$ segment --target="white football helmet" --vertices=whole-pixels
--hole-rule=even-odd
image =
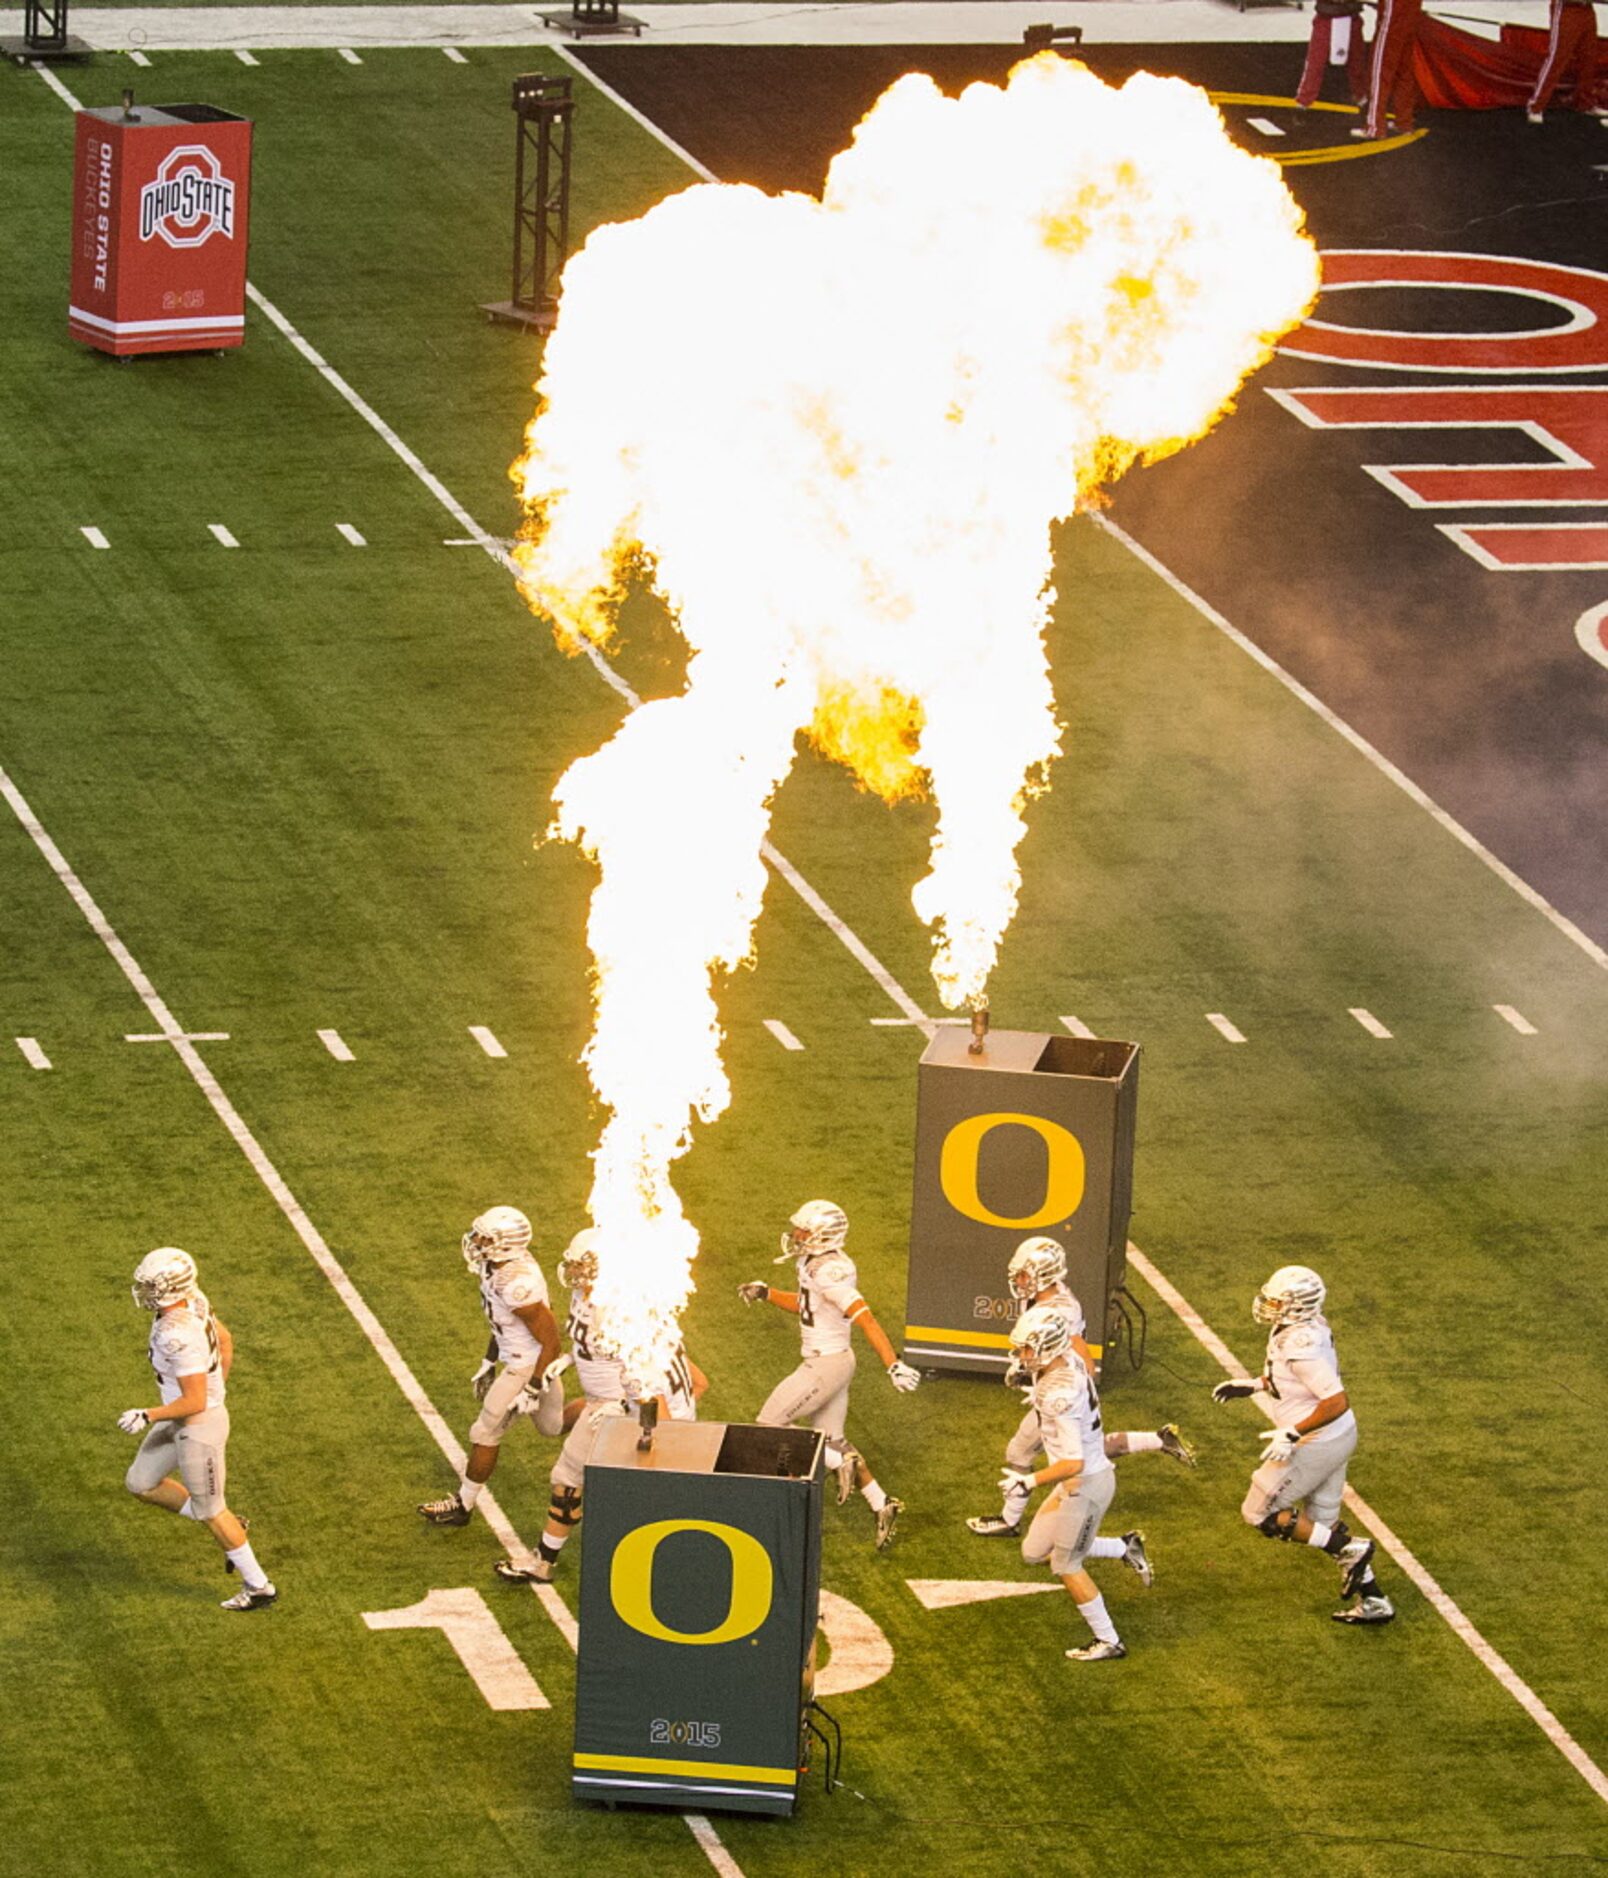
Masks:
[[[781,1253],[774,1262],[780,1264],[796,1259],[802,1261],[841,1251],[845,1245],[849,1222],[843,1208],[827,1200],[812,1200],[803,1204],[792,1217],[788,1229],[781,1235]]]
[[[569,1291],[589,1292],[597,1279],[599,1258],[599,1235],[596,1229],[590,1227],[575,1233],[559,1262],[558,1273],[560,1280]]]
[[[1010,1333],[1011,1354],[1029,1373],[1036,1374],[1058,1357],[1065,1355],[1072,1347],[1075,1329],[1071,1316],[1059,1306],[1047,1305],[1032,1308],[1023,1314]]]
[[[199,1297],[197,1265],[193,1257],[179,1248],[163,1246],[145,1255],[136,1267],[131,1288],[131,1296],[136,1307],[154,1312],[181,1301]]]
[[[1064,1281],[1066,1276],[1066,1252],[1058,1241],[1046,1236],[1039,1236],[1024,1240],[1013,1253],[1007,1269],[1009,1287],[1018,1300],[1029,1301],[1049,1286]]]
[[[483,1271],[487,1266],[499,1264],[528,1250],[532,1236],[531,1222],[521,1211],[511,1206],[500,1205],[491,1208],[476,1218],[462,1241],[463,1258],[472,1270]]]
[[[1292,1265],[1278,1268],[1264,1284],[1251,1303],[1253,1317],[1258,1323],[1279,1327],[1313,1320],[1321,1316],[1326,1295],[1326,1287],[1317,1273],[1303,1266]]]

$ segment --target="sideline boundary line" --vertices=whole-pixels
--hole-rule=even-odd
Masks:
[[[392,1341],[186,1034],[5,771],[0,766],[0,793],[120,969],[297,1235],[356,1322],[450,1464],[461,1473],[467,1455]],[[491,556],[513,572],[512,558],[485,532],[409,447],[248,281],[248,295],[390,447]],[[681,1814],[690,1833],[720,1878],[744,1878],[741,1870],[709,1820],[699,1814]],[[579,1642],[576,1621],[555,1586],[534,1586],[540,1603],[573,1651]],[[489,1527],[511,1553],[530,1553],[489,1490],[479,1496]],[[83,108],[70,91],[45,65],[33,68],[74,112]],[[634,691],[589,647],[600,673],[633,705],[640,701]]]
[[[337,1290],[383,1356],[389,1347],[399,1371],[407,1374],[418,1397],[408,1396],[424,1420],[441,1423],[438,1445],[457,1444],[405,1364],[203,1062],[1,768],[0,789],[154,1016]],[[1318,714],[1599,964],[1608,967],[1607,954],[1501,862],[1370,744],[1117,526],[1097,517],[1100,525]],[[1608,1778],[1530,1687],[1489,1643],[1399,1537],[1348,1486],[1347,1499],[1381,1545],[1475,1657],[1513,1697],[1598,1797],[1608,1804]],[[248,284],[249,296],[496,561],[513,571],[512,558],[457,501],[417,456],[269,301]],[[931,1024],[914,1000],[808,883],[767,841],[764,855],[912,1023]],[[1136,1270],[1232,1377],[1249,1374],[1219,1336],[1142,1252],[1128,1247]],[[682,1815],[721,1878],[742,1878],[739,1870],[706,1818]],[[587,653],[605,681],[633,706],[641,699],[593,646]],[[74,110],[82,107],[46,67],[34,67]],[[637,120],[674,150],[645,117]]]

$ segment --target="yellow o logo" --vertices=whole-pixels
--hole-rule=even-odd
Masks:
[[[1085,1188],[1086,1164],[1081,1142],[1070,1131],[1041,1117],[1013,1112],[976,1115],[957,1124],[948,1134],[941,1150],[939,1174],[941,1189],[948,1203],[965,1217],[990,1226],[1029,1231],[1070,1218],[1081,1203]],[[1046,1189],[1038,1209],[1017,1218],[989,1211],[980,1198],[978,1181],[982,1144],[991,1131],[1001,1126],[1025,1126],[1045,1142],[1048,1160]]]
[[[773,1603],[773,1566],[765,1547],[748,1532],[725,1524],[695,1519],[675,1519],[649,1523],[628,1533],[617,1546],[611,1563],[610,1593],[615,1612],[633,1629],[659,1640],[686,1645],[716,1645],[740,1639],[761,1628]],[[652,1578],[655,1554],[660,1543],[671,1534],[688,1531],[710,1533],[726,1546],[731,1557],[732,1583],[729,1610],[720,1624],[704,1633],[689,1633],[671,1629],[660,1620],[653,1607]]]

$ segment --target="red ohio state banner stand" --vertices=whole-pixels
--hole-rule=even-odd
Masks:
[[[72,338],[115,355],[235,347],[243,341],[252,122],[205,105],[87,109],[77,114],[73,243],[69,327]]]

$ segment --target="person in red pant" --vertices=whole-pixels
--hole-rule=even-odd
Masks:
[[[1546,107],[1558,83],[1572,74],[1575,110],[1601,118],[1608,117],[1608,111],[1597,101],[1597,33],[1593,0],[1550,0],[1550,33],[1547,52],[1527,107],[1527,121],[1532,124],[1542,124]]]
[[[1353,128],[1352,136],[1372,139],[1384,136],[1391,127],[1398,134],[1411,131],[1418,90],[1413,70],[1412,57],[1424,0],[1378,0],[1378,20],[1373,41],[1368,107],[1364,124]]]
[[[1296,104],[1305,110],[1318,100],[1326,68],[1330,62],[1344,63],[1351,102],[1361,107],[1367,96],[1367,46],[1362,31],[1362,0],[1315,0],[1315,12],[1304,66],[1295,96]]]

